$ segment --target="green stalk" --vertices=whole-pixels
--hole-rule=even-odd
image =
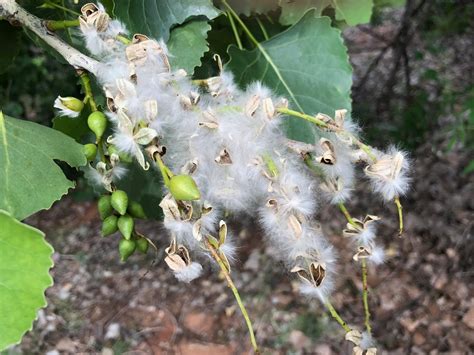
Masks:
[[[232,291],[244,318],[247,326],[250,338],[250,341],[253,347],[255,354],[260,354],[256,341],[253,328],[252,323],[249,316],[245,306],[242,301],[238,290],[232,280],[226,266],[219,255],[214,247],[206,240],[205,242],[208,249],[211,253],[213,257],[217,262],[226,280],[229,287]]]
[[[79,20],[77,19],[75,20],[47,20],[45,24],[48,30],[53,32],[59,30],[66,29],[72,27],[78,27],[79,25]]]
[[[322,128],[334,131],[334,132],[343,134],[352,140],[351,141],[367,154],[370,159],[375,162],[377,159],[376,155],[373,152],[371,147],[363,143],[359,140],[352,134],[346,131],[339,130],[333,126],[332,126],[321,120],[313,116],[300,112],[286,108],[278,108],[277,112],[306,120]]]
[[[85,95],[84,102],[89,104],[91,109],[93,112],[98,111],[97,105],[94,99],[91,86],[90,78],[88,73],[82,70],[78,71],[80,77],[81,83],[83,87]]]
[[[399,236],[401,236],[403,232],[404,227],[403,218],[403,209],[398,196],[394,199],[394,201],[397,207],[399,220]]]
[[[306,120],[320,127],[325,128],[329,128],[329,125],[325,122],[313,116],[293,110],[287,108],[281,107],[282,108],[277,108],[277,112]]]
[[[359,227],[357,225],[348,211],[343,202],[340,202],[338,205],[341,211],[344,215],[349,223],[355,227]]]
[[[131,42],[131,40],[126,37],[121,35],[117,35],[115,38],[122,43],[126,45],[129,45]]]
[[[332,317],[339,323],[346,333],[350,332],[351,330],[351,328],[346,324],[348,323],[344,322],[340,315],[338,313],[329,301],[328,300],[325,304],[325,305],[329,311]]]
[[[263,24],[259,18],[260,17],[256,16],[256,20],[260,28],[265,39],[266,40],[270,39],[269,38],[269,36]]]
[[[241,40],[236,27],[232,14],[228,11],[227,14],[230,24],[234,34],[235,39],[239,49],[242,50],[243,48]]]
[[[369,290],[368,292],[367,273],[367,266],[366,259],[362,257],[361,261],[362,269],[362,274],[363,296],[363,302],[365,314],[365,324],[368,334],[371,335],[371,331],[372,331],[370,323],[370,314],[368,300],[368,296]]]
[[[60,9],[69,13],[75,16],[80,16],[81,14],[68,8],[64,6],[62,6],[58,4],[51,1],[45,1],[45,3],[43,4],[47,5]]]

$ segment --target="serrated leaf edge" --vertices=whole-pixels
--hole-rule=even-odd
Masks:
[[[48,270],[48,276],[50,283],[46,286],[42,292],[42,305],[36,309],[36,317],[32,319],[30,327],[20,334],[19,339],[15,342],[8,345],[4,349],[0,348],[0,352],[6,350],[12,346],[20,344],[25,334],[33,329],[34,323],[38,318],[38,311],[47,307],[48,303],[46,299],[46,290],[54,285],[54,280],[51,275],[50,270],[55,266],[54,261],[52,257],[54,253],[54,249],[51,245],[46,239],[45,233],[38,229],[34,227],[19,221],[6,211],[0,209],[0,214],[7,215],[5,216],[11,217],[14,222],[40,234],[42,239],[46,246],[50,249],[51,253],[49,255],[51,262],[50,266]]]

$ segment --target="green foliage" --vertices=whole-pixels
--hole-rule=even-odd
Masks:
[[[171,54],[170,61],[172,68],[182,68],[188,73],[192,74],[195,67],[200,65],[200,59],[209,48],[206,40],[208,31],[212,28],[207,21],[192,21],[176,28],[172,31],[167,45]]]
[[[127,192],[128,196],[133,196],[134,201],[139,202],[142,206],[147,217],[156,219],[161,217],[161,210],[158,205],[162,195],[162,188],[163,184],[158,171],[150,169],[149,171],[145,171],[138,166],[139,165],[135,163],[131,165],[127,174],[124,178],[117,182],[117,187]]]
[[[162,0],[158,1],[152,0],[114,0],[114,15],[124,22],[132,33],[142,33],[157,39],[169,40],[170,30],[175,25],[182,24],[191,17],[203,17],[212,19],[218,16],[219,12],[212,4],[211,0],[185,0],[181,1],[169,0]]]
[[[239,49],[233,46],[228,50],[231,60],[227,66],[235,75],[237,81],[242,87],[258,79],[278,93],[284,95],[290,99],[290,105],[295,109],[310,114],[323,113],[333,116],[335,110],[344,108],[350,111],[351,105],[350,92],[352,81],[352,70],[348,60],[347,50],[342,41],[340,31],[331,27],[330,21],[328,17],[318,18],[316,11],[310,11],[296,24],[280,34],[261,44],[261,48],[256,48],[250,51]],[[286,130],[290,138],[314,143],[314,129],[313,125],[291,117],[287,122]]]
[[[80,117],[74,118],[64,116],[64,117],[60,116],[53,118],[52,122],[53,124],[53,128],[76,140],[77,142],[81,142],[82,138],[88,133],[89,133],[89,129],[87,123],[87,114],[84,118],[83,112]]]
[[[18,343],[25,332],[31,329],[38,310],[46,305],[44,293],[47,288],[53,284],[49,271],[53,264],[52,255],[53,249],[45,240],[42,232],[16,220],[6,212],[0,210],[0,323],[0,352],[13,344]]]
[[[0,208],[7,211],[20,220],[25,218],[35,212],[50,207],[52,203],[68,192],[69,188],[74,187],[74,183],[68,180],[54,161],[55,159],[63,161],[74,167],[85,165],[86,160],[82,150],[82,146],[69,137],[55,130],[34,123],[8,117],[0,113]]]
[[[290,25],[295,23],[310,9],[314,9],[315,13],[320,16],[327,7],[335,8],[336,19],[340,21],[344,20],[349,25],[355,25],[369,22],[372,14],[373,0],[305,0],[297,1],[285,1],[281,2],[281,11],[280,22],[283,24]]]
[[[15,58],[18,54],[20,50],[20,40],[21,30],[17,29],[12,26],[6,21],[0,21],[0,41],[1,45],[0,58],[0,75],[7,71]]]

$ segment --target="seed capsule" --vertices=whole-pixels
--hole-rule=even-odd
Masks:
[[[149,246],[149,245],[148,241],[144,238],[140,237],[140,238],[136,240],[136,247],[141,253],[146,254],[148,250]]]
[[[83,145],[83,149],[84,155],[85,155],[88,161],[92,161],[95,159],[97,152],[97,147],[95,144],[91,143]]]
[[[89,127],[95,134],[98,139],[100,139],[104,133],[107,126],[107,120],[105,116],[102,112],[98,111],[95,111],[90,114],[87,121]]]
[[[111,196],[109,195],[104,195],[99,198],[98,203],[98,211],[101,219],[103,220],[109,216],[113,213],[113,209],[111,203]]]
[[[125,239],[121,239],[119,245],[119,251],[120,257],[122,262],[126,261],[134,252],[136,248],[136,243],[135,241],[131,239],[129,240]]]
[[[135,201],[131,201],[129,204],[128,209],[128,213],[135,218],[146,219],[146,215],[143,208],[141,204]]]
[[[128,197],[125,191],[119,190],[117,190],[112,193],[111,198],[111,204],[114,209],[121,215],[123,215],[126,213],[128,205]]]
[[[104,237],[110,235],[114,233],[118,230],[118,217],[114,215],[112,215],[104,219],[102,226],[102,236]]]
[[[78,113],[82,111],[84,105],[83,101],[80,100],[74,97],[63,97],[59,96],[56,103],[55,104],[57,108],[65,108]]]
[[[197,200],[200,198],[200,192],[194,180],[191,176],[187,175],[175,175],[170,179],[169,186],[169,190],[174,198],[177,200],[182,200],[186,201]]]
[[[131,238],[134,226],[134,222],[133,218],[129,215],[122,215],[124,216],[120,216],[117,223],[119,231],[121,232],[125,239],[129,240]]]

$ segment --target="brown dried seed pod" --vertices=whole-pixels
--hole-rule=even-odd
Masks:
[[[215,158],[215,162],[221,165],[228,165],[232,164],[232,160],[228,151],[226,148],[225,148],[220,151],[219,155]]]

